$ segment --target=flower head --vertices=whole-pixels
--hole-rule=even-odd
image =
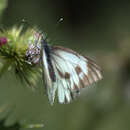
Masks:
[[[34,29],[28,29],[23,32],[23,28],[22,26],[20,27],[13,27],[10,29],[5,30],[2,32],[0,32],[0,60],[3,68],[0,68],[0,76],[3,75],[3,70],[4,72],[9,71],[13,71],[18,78],[24,83],[24,82],[28,84],[28,85],[32,87],[36,85],[36,82],[39,78],[39,74],[41,74],[41,68],[36,63],[39,63],[39,49],[34,48],[35,40]],[[32,63],[35,63],[33,64],[29,64],[28,60],[27,59],[27,55],[29,55],[28,58],[30,58]],[[35,58],[33,53],[34,53],[38,54],[35,56]],[[2,46],[5,45],[6,43],[6,46]],[[31,47],[30,45],[31,42]],[[5,67],[6,65],[6,69]]]

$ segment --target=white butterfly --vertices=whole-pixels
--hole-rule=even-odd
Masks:
[[[86,87],[99,80],[102,79],[102,76],[100,67],[92,60],[87,57],[83,56],[72,50],[68,48],[66,48],[59,46],[50,46],[42,36],[40,41],[41,47],[40,49],[41,53],[41,59],[43,67],[44,76],[46,84],[46,87],[48,98],[51,104],[55,103],[54,102],[55,96],[57,92],[59,103],[68,103],[78,94],[79,94],[80,89]],[[40,61],[36,59],[36,55],[38,58],[39,53],[32,56],[32,62],[37,63],[34,61]],[[33,50],[35,48],[34,46]]]

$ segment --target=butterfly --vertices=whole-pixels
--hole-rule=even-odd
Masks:
[[[39,41],[36,42],[37,45],[31,45],[30,49],[28,50],[26,55],[27,55],[30,62],[36,64],[40,60],[42,64],[43,73],[45,81],[46,86],[46,90],[50,103],[53,104],[55,99],[55,95],[57,94],[58,99],[59,103],[63,104],[64,103],[70,103],[78,94],[79,96],[80,89],[84,88],[88,86],[97,81],[102,79],[101,69],[100,68],[94,61],[87,57],[79,54],[71,49],[60,46],[55,46],[49,45],[47,41],[41,36]],[[40,43],[40,47],[36,46]]]

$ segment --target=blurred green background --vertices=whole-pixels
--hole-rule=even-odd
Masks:
[[[70,104],[63,105],[56,103],[51,107],[48,101],[47,96],[43,96],[44,91],[42,81],[39,81],[38,87],[38,92],[34,93],[29,89],[22,85],[9,73],[5,74],[0,80],[0,130],[28,130],[24,126],[31,124],[44,124],[44,128],[33,128],[33,130],[105,130],[130,130],[130,58],[130,1],[126,0],[82,0],[78,1],[74,0],[8,0],[10,1],[0,0],[0,13],[3,17],[0,17],[1,25],[6,28],[22,23],[22,19],[27,20],[31,26],[36,26],[41,30],[47,33],[48,37],[51,39],[49,44],[57,45],[61,45],[75,50],[83,54],[94,58],[101,67],[103,71],[104,79],[96,84],[88,88],[81,91],[81,95],[74,101]],[[64,18],[63,22],[57,26],[57,22],[60,17]]]

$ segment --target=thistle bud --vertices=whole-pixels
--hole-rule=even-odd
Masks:
[[[0,46],[3,45],[5,45],[7,42],[7,38],[5,37],[0,37]]]

